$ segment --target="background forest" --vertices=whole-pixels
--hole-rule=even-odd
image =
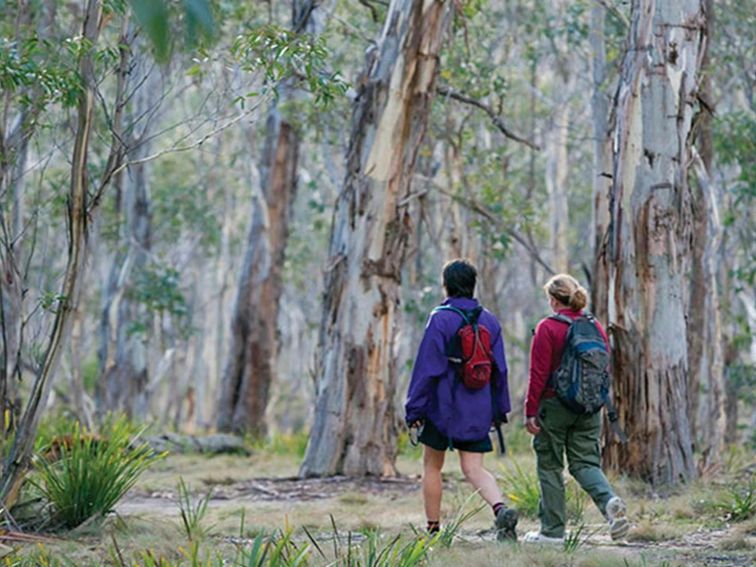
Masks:
[[[591,289],[593,310],[610,326],[614,346],[615,398],[631,449],[606,435],[606,466],[660,489],[721,471],[731,446],[756,450],[756,272],[754,226],[756,116],[754,105],[756,2],[721,0],[606,0],[304,1],[0,0],[0,324],[0,396],[4,461],[0,493],[7,512],[16,501],[35,453],[77,421],[88,431],[112,431],[114,414],[154,433],[235,433],[260,446],[283,438],[299,444],[295,475],[394,475],[406,440],[400,408],[428,311],[443,298],[439,272],[447,258],[468,257],[479,267],[478,298],[503,321],[514,406],[507,435],[519,435],[531,329],[548,311],[540,286],[553,273],[569,271]]]

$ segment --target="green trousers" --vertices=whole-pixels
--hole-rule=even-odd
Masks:
[[[549,537],[563,537],[565,530],[565,492],[563,478],[564,456],[566,452],[569,471],[582,488],[588,493],[601,512],[606,515],[606,504],[615,495],[600,467],[600,452],[599,443],[601,424],[601,412],[591,415],[576,414],[568,409],[555,397],[541,401],[538,419],[542,431],[534,438],[533,444],[537,457],[537,469],[541,491],[539,513],[542,534]]]

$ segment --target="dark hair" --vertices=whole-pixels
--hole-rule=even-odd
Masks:
[[[450,297],[473,297],[476,283],[477,271],[473,264],[467,260],[461,259],[455,259],[446,263],[443,269],[443,284],[447,294]]]

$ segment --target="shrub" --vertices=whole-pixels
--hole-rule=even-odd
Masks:
[[[722,512],[724,512],[728,520],[738,522],[747,520],[756,514],[756,476],[749,478],[745,484],[732,486],[721,499],[718,506]]]
[[[45,497],[52,504],[55,520],[67,528],[73,528],[92,518],[104,515],[110,511],[148,467],[165,455],[156,453],[146,444],[140,443],[126,419],[120,417],[106,424],[99,436],[84,430],[77,424],[73,429],[73,433],[55,446],[54,461],[49,458],[38,459],[39,466],[38,479],[34,481]]]

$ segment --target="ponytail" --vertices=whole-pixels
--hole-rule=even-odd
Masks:
[[[588,294],[585,288],[581,286],[575,278],[567,274],[557,274],[551,278],[544,286],[546,293],[564,305],[576,311],[580,311],[586,307],[588,303]]]

